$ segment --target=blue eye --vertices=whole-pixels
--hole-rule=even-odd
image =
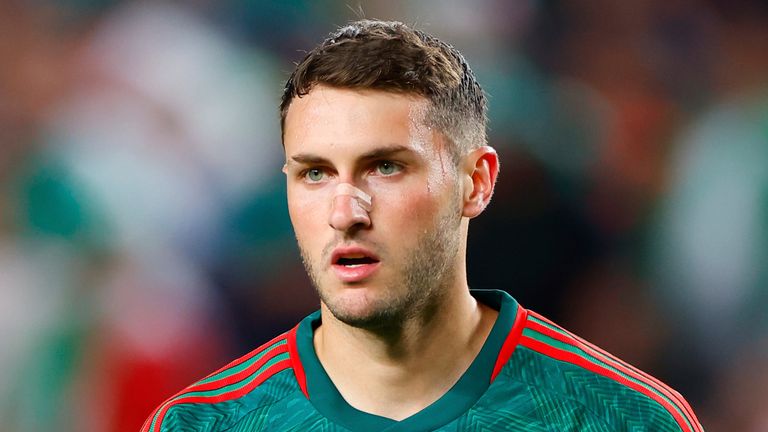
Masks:
[[[306,171],[305,176],[309,181],[314,182],[318,182],[322,180],[324,176],[324,172],[320,169],[316,168],[313,168]]]
[[[388,161],[381,161],[377,166],[377,170],[380,174],[385,175],[391,175],[396,173],[400,171],[400,166],[392,162]]]

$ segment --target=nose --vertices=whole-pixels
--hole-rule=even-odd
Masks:
[[[362,202],[360,197],[346,193],[339,193],[334,196],[329,221],[330,226],[337,230],[345,232],[355,228],[366,228],[370,226],[371,222],[369,213],[370,207],[366,208],[366,203]]]

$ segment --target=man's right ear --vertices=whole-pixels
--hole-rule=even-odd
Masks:
[[[466,155],[461,165],[461,175],[464,180],[462,183],[463,189],[463,208],[462,215],[469,218],[473,218],[482,213],[487,206],[493,194],[499,170],[499,162],[497,153],[491,146],[482,146]]]

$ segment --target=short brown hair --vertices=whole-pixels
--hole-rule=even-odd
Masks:
[[[451,152],[456,160],[461,154],[486,144],[487,105],[485,96],[463,56],[453,47],[424,32],[412,29],[402,23],[371,20],[360,20],[343,27],[332,33],[299,63],[285,85],[280,107],[281,127],[284,133],[285,121],[288,109],[293,99],[308,94],[316,84],[322,84],[334,87],[356,89],[369,89],[424,96],[430,103],[425,122],[439,130],[451,143]]]

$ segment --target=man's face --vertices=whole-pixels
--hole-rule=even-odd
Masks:
[[[324,305],[339,320],[358,327],[371,328],[391,325],[429,310],[438,304],[447,284],[454,283],[456,266],[464,256],[459,253],[461,242],[461,194],[457,182],[457,170],[441,135],[424,125],[423,119],[427,106],[426,99],[378,91],[362,91],[316,86],[308,95],[293,100],[286,117],[284,135],[289,212],[305,265]],[[344,196],[334,198],[338,183],[350,183],[373,197],[371,211],[351,211],[353,197]]]

